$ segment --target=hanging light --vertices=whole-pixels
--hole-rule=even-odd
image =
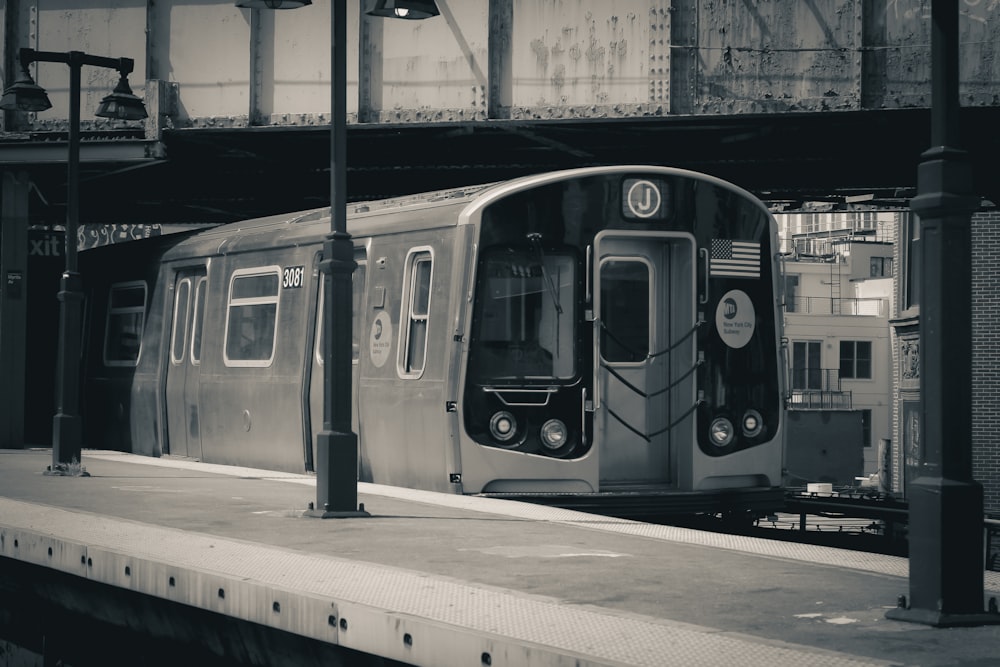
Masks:
[[[311,0],[238,0],[234,5],[240,8],[263,9],[294,9],[313,4]]]
[[[140,120],[148,117],[145,107],[141,99],[134,95],[128,83],[126,75],[122,74],[118,83],[112,93],[103,98],[95,112],[95,116],[123,120]]]
[[[413,20],[424,19],[439,15],[439,11],[434,0],[376,0],[374,8],[368,11],[368,15]]]
[[[44,89],[36,84],[28,71],[26,66],[22,66],[21,72],[14,84],[5,89],[0,100],[0,109],[9,110],[16,110],[36,112],[50,109],[52,105]]]

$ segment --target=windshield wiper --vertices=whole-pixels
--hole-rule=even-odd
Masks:
[[[551,298],[557,314],[562,315],[563,311],[560,304],[558,292],[554,283],[546,268],[545,257],[541,244],[541,234],[537,233],[528,233],[527,238],[532,244],[538,257],[541,268],[543,279]]]

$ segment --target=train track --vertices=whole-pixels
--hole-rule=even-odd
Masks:
[[[908,552],[906,527],[907,523],[907,507],[905,502],[886,495],[864,490],[848,489],[826,494],[809,493],[795,489],[788,489],[782,511],[758,517],[697,516],[665,522],[705,530],[794,542],[827,546],[871,553],[906,556]]]

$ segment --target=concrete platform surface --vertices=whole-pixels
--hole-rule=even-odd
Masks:
[[[520,503],[359,484],[359,499],[371,517],[326,520],[304,516],[308,503],[315,501],[315,477],[86,449],[82,463],[89,477],[45,476],[50,450],[0,450],[0,557],[24,561],[412,664],[443,665],[875,665],[1000,665],[1000,625],[943,629],[885,619],[885,614],[908,589],[907,559],[640,523]],[[1000,596],[1000,574],[985,572],[985,597]]]

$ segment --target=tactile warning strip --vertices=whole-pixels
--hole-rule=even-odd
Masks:
[[[376,495],[525,519],[571,524],[576,526],[655,539],[737,551],[771,557],[782,558],[907,578],[909,572],[906,558],[757,538],[706,532],[672,526],[656,525],[513,501],[447,494],[365,483],[358,483],[358,493]],[[264,477],[286,482],[315,485],[315,476],[192,462],[166,458],[160,459],[113,452],[88,452],[87,456],[121,460],[126,457],[128,462],[177,467],[195,466],[200,470],[226,475]],[[1000,592],[1000,572],[986,571],[984,575],[984,590],[991,592]]]

